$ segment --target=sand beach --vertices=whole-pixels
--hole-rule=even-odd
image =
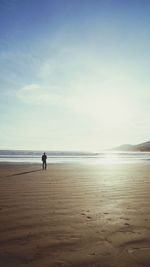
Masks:
[[[33,267],[85,267],[150,267],[150,165],[148,161],[143,163],[121,164],[49,164],[46,171],[41,170],[41,165],[35,164],[0,164],[0,267],[22,267],[26,266]]]

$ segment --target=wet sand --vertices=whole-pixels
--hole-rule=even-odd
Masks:
[[[54,164],[48,166],[47,171],[42,171],[40,165],[12,165],[0,164],[0,267],[20,267],[24,266],[39,267],[67,267],[71,266],[92,267],[133,267],[150,266],[150,162],[139,162],[141,163],[104,165]]]

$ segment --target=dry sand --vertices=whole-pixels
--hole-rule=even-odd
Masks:
[[[20,267],[25,266],[38,267],[83,266],[114,267],[133,267],[150,266],[150,162],[135,164],[129,164],[99,165],[55,164],[49,165],[47,171],[42,171],[39,165],[0,165],[0,267]]]

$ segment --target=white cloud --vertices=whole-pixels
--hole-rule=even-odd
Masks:
[[[76,91],[76,89],[71,88],[70,93],[63,94],[59,93],[59,94],[54,92],[62,91],[55,87],[43,87],[38,84],[31,84],[24,87],[17,92],[17,97],[24,102],[34,105],[45,106],[45,105],[50,107],[55,106],[64,109],[64,108],[70,112],[73,112],[84,117],[87,117],[98,125],[102,125],[106,129],[110,128],[122,127],[123,124],[128,122],[132,118],[132,113],[130,113],[130,108],[128,104],[128,111],[127,108],[127,100],[120,96],[116,97],[112,94],[101,92],[96,91],[92,93],[88,90],[87,92],[80,91]]]
[[[48,88],[44,88],[37,84],[30,84],[20,89],[17,93],[17,97],[24,102],[36,105],[61,105],[63,101],[63,99],[61,96],[50,92],[52,90],[53,92],[55,88],[54,87],[52,88],[46,89]]]

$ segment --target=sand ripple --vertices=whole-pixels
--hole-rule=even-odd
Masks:
[[[85,267],[150,267],[150,257],[150,181],[149,177],[150,169],[150,165],[148,164],[112,165],[98,166],[57,164],[48,166],[48,170],[43,172],[38,165],[0,165],[0,267],[55,267],[60,266]]]

